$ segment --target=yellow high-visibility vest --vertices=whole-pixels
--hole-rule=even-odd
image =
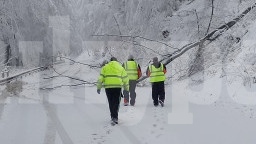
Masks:
[[[129,80],[137,80],[138,78],[138,73],[137,68],[138,70],[138,66],[137,62],[133,61],[128,61],[124,63],[124,67],[127,73]]]
[[[149,67],[150,75],[150,82],[156,82],[165,81],[166,78],[164,72],[164,67],[162,63],[161,62],[161,66],[158,68],[157,69],[154,65],[150,65]]]
[[[125,90],[129,91],[129,79],[125,70],[121,65],[119,62],[115,61],[111,61],[102,68],[101,71],[100,75],[98,79],[97,88],[100,89],[103,87],[108,88],[119,88],[123,87]]]

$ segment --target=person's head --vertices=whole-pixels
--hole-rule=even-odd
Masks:
[[[128,58],[128,60],[134,59],[134,56],[133,55],[129,55]]]
[[[153,58],[153,63],[158,63],[158,58],[156,57]]]
[[[111,57],[110,61],[117,61],[117,58],[115,57]]]

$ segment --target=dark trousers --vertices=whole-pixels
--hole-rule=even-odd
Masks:
[[[153,82],[152,85],[152,97],[154,105],[158,105],[158,101],[160,100],[164,102],[165,98],[165,90],[164,81],[160,82]]]
[[[118,114],[119,108],[121,97],[121,88],[106,88],[105,90],[107,97],[109,105],[109,107],[111,118],[117,118],[118,120]]]
[[[137,81],[135,80],[129,80],[129,93],[124,92],[124,97],[129,103],[129,98],[131,98],[130,103],[132,105],[134,105],[135,104],[136,94],[135,90],[136,88]]]

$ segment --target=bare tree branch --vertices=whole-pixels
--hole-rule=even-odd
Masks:
[[[174,48],[174,47],[169,45],[165,43],[160,41],[147,38],[140,36],[136,36],[135,39],[136,37],[146,40],[156,42],[164,45],[173,49],[177,49],[179,48]]]
[[[225,24],[221,26],[215,30],[208,34],[203,38],[197,42],[188,44],[184,46],[180,49],[177,50],[171,54],[169,54],[169,56],[161,60],[162,61],[164,61],[164,64],[167,65],[175,59],[177,58],[192,48],[193,48],[202,44],[206,41],[209,40],[209,44],[220,36],[226,31],[232,27],[233,26],[247,14],[254,8],[256,7],[256,3],[254,3],[251,7],[247,8],[244,12],[237,17],[226,24]],[[136,82],[140,82],[148,78],[147,76],[143,76]]]
[[[127,43],[132,43],[133,44],[147,49],[161,56],[165,56],[162,54],[161,54],[158,52],[150,48],[136,42],[137,41],[130,42],[132,41],[123,41]]]
[[[56,87],[51,87],[39,88],[42,90],[50,90],[63,87],[72,87],[88,84],[86,83],[81,83],[77,84],[65,85],[54,86]]]
[[[186,4],[188,5],[190,4],[195,1],[193,0],[192,0],[188,3]]]
[[[206,35],[205,39],[208,40],[212,41],[214,40],[224,33],[224,31],[228,30],[229,29],[234,25],[240,20],[254,8],[256,7],[256,3],[255,3],[250,7],[249,7],[238,16],[229,22],[221,26],[210,33]]]
[[[174,47],[169,45],[165,43],[160,41],[147,38],[140,36],[136,36],[122,35],[108,34],[104,34],[106,35],[91,35],[94,36],[99,36],[104,37],[102,36],[115,37],[125,37],[134,39],[137,38],[143,39],[149,41],[156,42],[164,45],[173,49],[177,49],[179,48],[174,48]]]
[[[42,78],[45,79],[52,79],[58,77],[56,78],[61,77],[63,76],[57,75],[59,76],[54,76]]]
[[[121,35],[122,35],[119,24],[115,16],[113,14],[113,17],[118,27],[119,33]]]
[[[212,8],[210,20],[208,25],[207,30],[205,34],[206,36],[208,34],[211,24],[213,16],[214,10],[214,0],[211,0],[212,4]]]
[[[75,84],[66,85],[64,84],[65,85],[60,85],[53,87],[49,87],[39,88],[42,90],[49,90],[59,88],[66,86],[70,87],[74,86],[85,85],[95,85],[98,83],[96,82],[90,82],[80,79],[72,77],[65,75],[62,74],[56,71],[56,69],[52,68],[54,72],[58,74],[58,76],[54,76],[45,78],[43,79],[52,79],[58,77],[66,77],[70,79],[77,80],[75,81],[80,81],[83,83]]]
[[[60,57],[58,58],[63,58],[71,61],[75,63],[83,65],[88,66],[91,68],[100,68],[100,65],[96,66],[97,65],[92,65],[79,62],[76,61],[67,57],[59,56],[52,56],[52,57],[56,58]]]
[[[56,71],[56,69],[52,68],[54,71],[56,73],[63,77],[65,77],[75,80],[83,82],[86,84],[96,85],[97,82],[90,82],[80,79],[68,76],[62,74]]]
[[[215,30],[208,34],[203,38],[201,39],[197,42],[188,44],[184,46],[180,49],[179,49],[172,53],[168,55],[169,56],[165,58],[159,61],[164,61],[164,65],[167,65],[175,59],[182,55],[189,50],[204,43],[205,41],[209,40],[209,44],[220,36],[226,31],[232,27],[234,25],[240,20],[254,8],[256,7],[256,3],[252,5],[252,6],[248,8],[240,15],[226,24],[221,26]],[[139,83],[149,77],[147,76],[143,76],[136,82]]]
[[[195,10],[194,9],[197,20],[198,32],[198,36],[200,40],[200,30],[199,19],[196,9]]]

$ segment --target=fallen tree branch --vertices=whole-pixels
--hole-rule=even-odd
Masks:
[[[161,56],[165,56],[164,55],[159,53],[159,52],[152,49],[148,47],[138,43],[134,41],[133,42],[129,41],[122,41],[128,43],[132,43],[133,44],[147,49]]]
[[[73,87],[87,84],[85,83],[81,83],[77,84],[65,85],[61,85],[49,88],[50,87],[40,88],[42,90],[50,90],[63,87]]]
[[[61,76],[53,76],[49,77],[42,78],[45,79],[52,79],[58,77],[63,77]]]
[[[60,57],[58,58],[63,58],[71,61],[75,63],[83,65],[88,66],[91,68],[100,68],[100,64],[99,66],[87,64],[79,62],[76,61],[67,57],[58,56],[54,58]],[[54,57],[54,56],[53,55],[53,57]]]
[[[80,79],[72,77],[65,75],[62,74],[56,71],[56,69],[52,68],[54,72],[58,74],[60,76],[54,76],[46,78],[43,79],[49,79],[57,77],[66,77],[70,79],[77,80],[75,81],[79,81],[83,82],[78,84],[64,85],[60,85],[53,87],[49,88],[45,87],[47,88],[39,88],[42,90],[47,90],[54,89],[66,86],[72,87],[72,86],[87,85],[95,85],[98,83],[96,82],[90,82]]]
[[[226,24],[222,25],[218,28],[213,31],[197,42],[188,44],[184,46],[180,49],[179,49],[174,52],[170,54],[168,54],[168,57],[163,58],[165,59],[160,60],[161,63],[162,61],[164,65],[167,65],[175,59],[182,55],[189,50],[204,43],[204,42],[208,40],[209,42],[208,44],[215,40],[225,32],[233,26],[239,21],[254,8],[256,7],[256,3],[255,3],[250,7],[248,8],[241,14]],[[137,84],[138,83],[149,77],[146,76],[142,76],[141,78],[137,80]]]
[[[53,68],[54,72],[60,75],[60,76],[69,78],[75,80],[83,82],[86,84],[91,84],[95,85],[96,83],[97,82],[92,82],[92,83],[84,80],[72,77],[64,75],[56,71],[57,70]]]
[[[255,7],[256,7],[256,3],[251,7],[247,8],[243,13],[231,21],[226,24],[221,26],[212,32],[208,34],[202,39],[197,42],[188,44],[184,46],[180,49],[179,50],[172,53],[169,58],[165,58],[167,59],[165,63],[163,64],[167,65],[168,64],[175,59],[183,54],[190,49],[196,46],[197,46],[202,43],[202,45],[205,41],[209,40],[211,42],[207,43],[209,44],[214,40],[216,39],[233,26],[240,20],[251,10]],[[165,60],[164,58],[162,61]]]
[[[136,36],[122,35],[108,34],[104,34],[106,35],[90,35],[93,36],[98,36],[102,37],[106,36],[111,37],[123,37],[132,38],[133,39],[138,38],[150,41],[159,43],[164,45],[173,49],[177,49],[179,48],[175,48],[165,43],[160,41],[147,38],[140,36]]]

